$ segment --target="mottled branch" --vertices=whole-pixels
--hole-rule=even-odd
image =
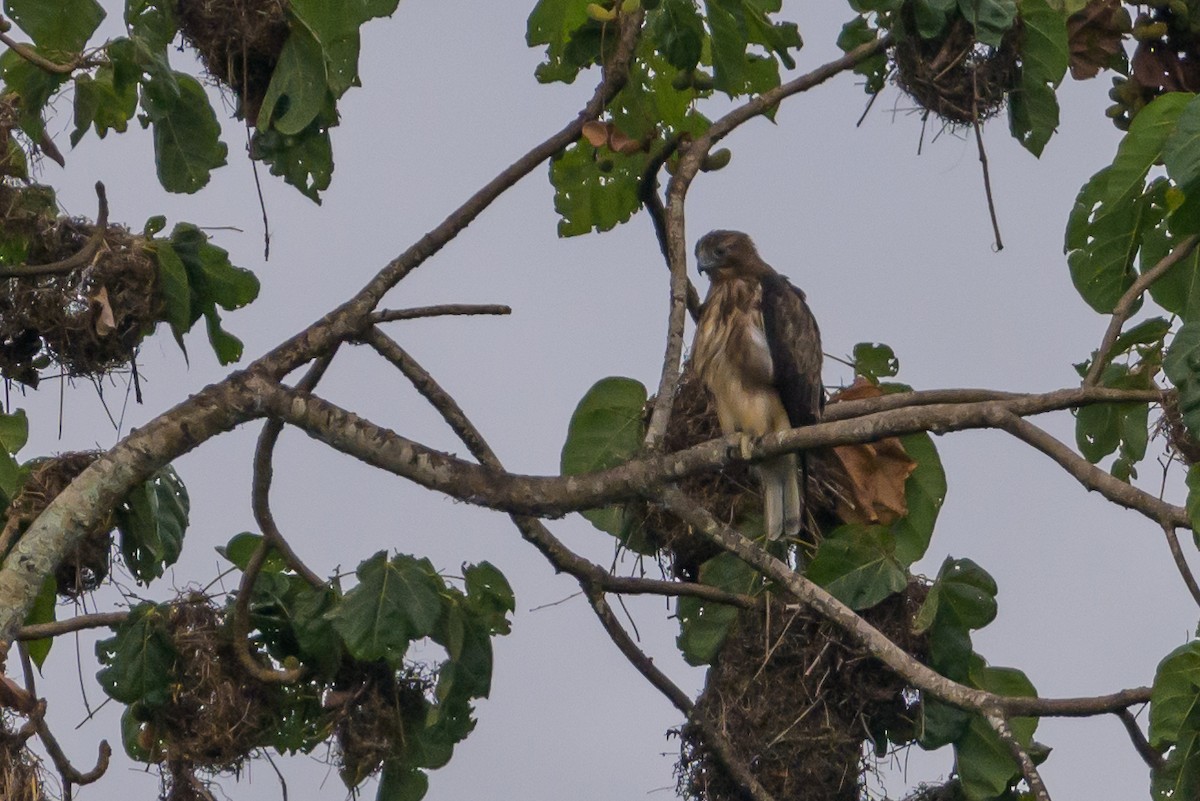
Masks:
[[[1051,801],[1051,798],[1029,753],[1019,742],[1012,731],[1007,719],[1003,716],[998,714],[988,714],[986,720],[1009,750],[1018,764],[1022,774],[1034,797],[1035,801]]]
[[[443,304],[437,305],[394,310],[383,310],[371,314],[368,318],[369,324],[375,324],[388,322],[441,316],[496,315],[509,315],[513,312],[510,306],[497,304]]]

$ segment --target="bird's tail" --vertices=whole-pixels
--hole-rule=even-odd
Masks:
[[[761,463],[757,467],[764,506],[764,528],[770,540],[776,540],[783,536],[794,537],[800,535],[803,519],[803,506],[800,493],[797,458],[796,454],[787,454]]]

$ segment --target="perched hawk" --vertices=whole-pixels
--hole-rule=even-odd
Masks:
[[[755,437],[817,422],[823,411],[822,351],[818,326],[805,301],[805,294],[761,259],[749,235],[735,231],[717,230],[704,235],[695,246],[699,272],[709,274],[711,284],[697,327],[691,355],[693,366],[712,394],[722,431],[727,434],[738,432]],[[764,527],[770,539],[799,534],[803,518],[797,454],[786,454],[755,465],[764,501]]]

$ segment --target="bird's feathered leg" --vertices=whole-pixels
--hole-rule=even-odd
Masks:
[[[769,540],[776,540],[784,536],[792,537],[798,535],[802,521],[802,507],[799,488],[797,459],[795,454],[788,454],[759,463],[756,468],[764,505],[764,529]]]

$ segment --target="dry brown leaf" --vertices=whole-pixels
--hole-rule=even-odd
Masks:
[[[582,136],[594,147],[600,147],[604,145],[608,142],[609,134],[609,124],[593,120],[585,123],[582,127]]]
[[[873,443],[837,446],[830,449],[842,468],[847,480],[837,504],[836,513],[845,523],[879,524],[888,525],[905,516],[908,512],[905,489],[907,479],[918,465],[906,452],[898,438],[890,437]],[[860,377],[854,384],[836,393],[831,399],[830,403],[882,396],[883,390]]]
[[[91,304],[97,308],[95,320],[96,333],[100,336],[106,336],[116,329],[116,320],[108,296],[107,288],[102,286],[96,294],[91,297]]]
[[[613,151],[624,154],[629,154],[637,151],[641,149],[641,143],[630,137],[622,131],[614,127],[611,131],[609,138],[609,146]]]
[[[1070,69],[1073,79],[1080,80],[1092,78],[1109,65],[1114,57],[1121,51],[1124,36],[1132,29],[1130,15],[1119,0],[1093,0],[1082,9],[1069,17],[1067,22],[1070,53]]]

